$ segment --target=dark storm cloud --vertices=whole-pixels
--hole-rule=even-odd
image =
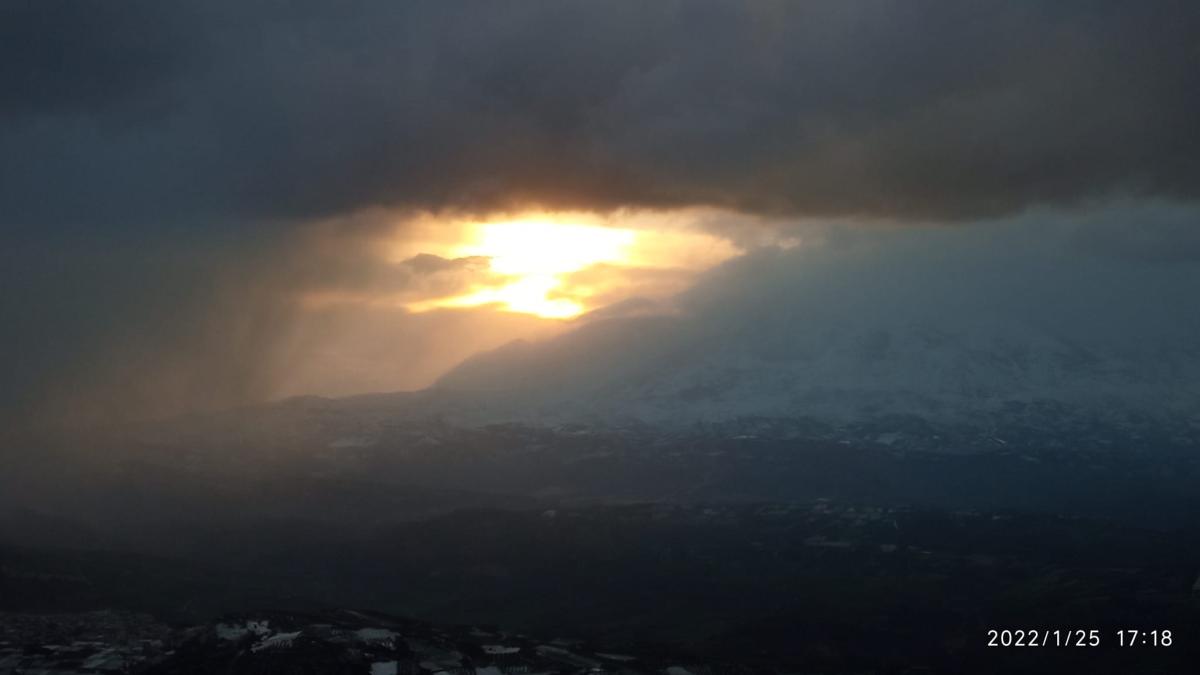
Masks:
[[[0,46],[4,57],[0,62],[0,116],[52,114],[91,110],[96,111],[154,95],[175,76],[180,75],[188,36],[180,14],[166,3],[136,0],[117,3],[38,0],[21,2],[7,2],[0,6]]]
[[[264,375],[291,345],[292,293],[313,288],[353,288],[387,279],[379,267],[359,271],[361,230],[379,232],[377,223],[342,225],[343,243],[311,245],[304,239],[313,222],[373,208],[483,210],[530,205],[586,209],[710,205],[777,216],[836,216],[928,221],[967,220],[1043,205],[1072,205],[1117,195],[1191,202],[1200,188],[1196,118],[1200,118],[1200,12],[1194,2],[578,2],[111,2],[0,0],[0,278],[5,360],[13,362],[3,400],[8,411],[20,408],[49,383],[102,362],[114,400],[141,372],[164,372],[165,389],[209,403],[261,398]],[[1161,252],[1194,229],[1182,226],[1146,250]],[[1120,239],[1100,232],[1088,243],[1101,251]]]
[[[309,217],[373,205],[489,207],[527,201],[582,208],[705,203],[772,212],[942,218],[1002,213],[1036,203],[1071,203],[1117,190],[1192,199],[1200,181],[1195,120],[1200,113],[1200,12],[1192,2],[914,2],[825,3],[312,3],[8,3],[0,48],[4,161],[0,191],[13,221],[205,221],[210,217]]]

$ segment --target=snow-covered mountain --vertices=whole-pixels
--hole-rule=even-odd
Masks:
[[[1200,408],[1200,355],[1196,351],[1109,347],[1081,344],[1024,326],[994,321],[972,321],[953,325],[906,322],[880,325],[867,322],[802,326],[747,325],[721,331],[698,331],[691,320],[663,317],[602,322],[545,343],[516,343],[469,360],[440,380],[436,388],[457,392],[488,391],[504,394],[494,398],[497,418],[601,420],[635,419],[654,424],[685,424],[750,416],[815,418],[839,423],[889,415],[910,415],[946,423],[966,422],[1031,406],[1053,404],[1062,408],[1104,415],[1194,416]]]
[[[1101,420],[1168,419],[1200,429],[1200,344],[1186,291],[1196,277],[1174,273],[1150,279],[1143,270],[1082,260],[1071,263],[1013,253],[1001,261],[983,257],[975,246],[938,234],[935,242],[910,235],[881,254],[878,248],[806,252],[771,251],[751,255],[715,271],[661,315],[597,320],[547,342],[519,342],[472,358],[443,377],[434,388],[445,393],[494,392],[475,413],[482,418],[579,421],[638,420],[652,424],[687,425],[749,417],[804,418],[837,424],[901,415],[941,424],[987,425],[1028,414],[1044,418],[1047,410]]]
[[[1148,266],[1139,261],[1096,257],[1071,248],[1069,238],[1051,247],[1046,230],[1030,225],[996,230],[920,230],[874,235],[867,242],[755,251],[708,272],[689,291],[660,303],[627,303],[580,318],[576,328],[549,340],[515,343],[469,358],[424,391],[296,401],[246,412],[245,433],[266,439],[319,437],[322,443],[365,446],[391,426],[431,421],[469,427],[499,423],[551,429],[566,424],[644,432],[745,434],[937,448],[997,447],[1014,438],[1041,447],[1076,448],[1085,437],[1090,447],[1200,447],[1200,276],[1192,265]]]

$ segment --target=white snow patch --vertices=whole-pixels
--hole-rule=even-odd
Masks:
[[[356,631],[356,636],[360,641],[368,643],[390,643],[398,637],[398,633],[390,630],[379,628],[363,628]]]
[[[487,654],[491,655],[506,654],[514,654],[520,652],[521,647],[500,645],[483,645],[483,651]]]
[[[384,662],[374,662],[371,666],[370,675],[397,675],[398,669],[398,661],[386,661]]]
[[[291,647],[294,641],[301,634],[301,630],[296,632],[280,633],[272,635],[262,640],[251,647],[251,652],[258,652],[267,649],[274,649]]]
[[[115,648],[110,648],[89,656],[82,665],[85,670],[109,670],[113,671],[124,670],[125,660],[123,656],[119,654]]]

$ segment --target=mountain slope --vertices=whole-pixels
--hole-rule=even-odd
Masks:
[[[984,275],[963,263],[900,256],[901,262],[857,252],[809,254],[774,251],[751,255],[718,270],[691,291],[677,298],[677,311],[669,315],[593,321],[554,339],[538,343],[517,343],[470,359],[443,377],[433,388],[443,393],[493,392],[493,404],[479,415],[496,419],[593,420],[634,419],[656,424],[687,424],[748,416],[805,417],[840,422],[903,414],[945,423],[986,423],[998,413],[1045,405],[1103,418],[1150,415],[1200,423],[1200,346],[1184,303],[1173,308],[1168,292],[1179,295],[1177,280],[1164,278],[1138,296],[1122,278],[1104,280],[1127,290],[1119,296],[1082,272],[1039,289],[1039,263],[993,267]],[[947,291],[944,276],[963,279]]]

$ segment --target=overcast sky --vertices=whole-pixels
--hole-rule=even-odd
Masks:
[[[160,412],[252,401],[279,394],[279,377],[319,354],[324,340],[348,323],[392,327],[357,341],[362,352],[390,358],[380,343],[405,345],[391,356],[396,378],[369,382],[345,374],[339,392],[421,381],[478,346],[467,337],[488,328],[498,339],[542,331],[539,321],[480,310],[441,317],[298,315],[294,295],[311,289],[357,287],[384,274],[394,286],[417,289],[467,269],[462,261],[428,258],[386,270],[366,251],[404,222],[534,209],[670,211],[702,207],[717,215],[697,226],[737,242],[764,228],[789,236],[819,221],[855,228],[982,228],[1019,220],[1036,233],[1039,213],[1055,221],[1054,251],[1194,280],[1200,252],[1195,203],[1200,189],[1200,6],[1193,1],[695,2],[206,2],[0,0],[0,337],[6,375],[0,395],[7,412],[20,415],[84,399]],[[449,340],[461,346],[451,354],[429,346]],[[377,370],[370,362],[346,366],[346,373]]]

